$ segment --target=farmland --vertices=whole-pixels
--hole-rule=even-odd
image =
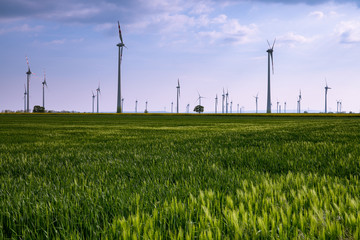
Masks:
[[[0,118],[0,238],[29,239],[124,239],[133,238],[158,239],[163,238],[196,239],[290,239],[360,239],[360,117],[322,116],[264,116],[169,115],[63,114],[2,114]]]

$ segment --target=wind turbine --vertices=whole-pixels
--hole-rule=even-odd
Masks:
[[[340,114],[342,111],[342,100],[340,100]]]
[[[256,113],[258,113],[258,92],[256,96],[253,97],[256,99]]]
[[[224,108],[225,94],[224,89],[223,87],[222,101],[222,113],[224,113],[225,108]]]
[[[279,113],[279,101],[277,101],[277,113]]]
[[[25,84],[24,85],[24,112],[26,112],[26,98],[27,92]]]
[[[329,89],[330,89],[332,88],[328,87],[327,82],[326,80],[325,94],[325,113],[327,113],[327,93]]]
[[[284,102],[284,113],[286,113],[286,102]]]
[[[148,111],[147,109],[148,103],[148,101],[145,102],[146,106],[145,109],[145,113],[149,112]]]
[[[239,113],[239,104],[237,104],[237,113]]]
[[[232,113],[232,111],[233,101],[231,99],[230,106],[230,113]]]
[[[216,93],[215,102],[215,114],[217,114],[217,109],[218,101],[218,97]]]
[[[187,104],[186,109],[187,113],[189,113],[189,110],[190,104]]]
[[[171,102],[171,113],[173,113],[173,102]]]
[[[226,98],[226,113],[228,113],[228,102],[229,94],[227,89]]]
[[[99,113],[99,93],[101,93],[100,86],[100,85],[99,83],[97,90],[96,88],[97,95],[96,93],[97,97],[97,113]]]
[[[198,91],[199,98],[197,99],[199,102],[200,107],[201,105],[201,99],[206,97],[201,96],[199,92]]]
[[[121,101],[121,107],[123,113],[124,105],[124,98],[122,98]]]
[[[122,37],[120,25],[119,21],[118,20],[118,25],[119,33],[120,43],[117,44],[118,48],[119,47],[118,72],[118,82],[117,105],[117,113],[122,113],[123,111],[121,104],[121,67],[122,55],[123,51],[123,47],[126,47],[124,43],[123,44],[123,39]]]
[[[298,101],[298,113],[301,113],[301,102],[302,98],[301,91],[300,89],[298,100],[297,103]]]
[[[45,70],[44,71],[44,81],[42,82],[43,88],[43,107],[45,110],[45,85],[47,87],[46,77]]]
[[[27,56],[26,55],[26,60],[28,68],[28,71],[26,72],[27,76],[27,92],[26,90],[27,94],[27,110],[25,111],[30,112],[29,101],[29,94],[30,96],[29,89],[30,81],[30,77],[32,73],[30,69],[29,61]]]
[[[94,113],[94,107],[95,95],[93,91],[92,92],[92,113]]]
[[[267,41],[269,46],[269,49],[267,50],[268,56],[268,81],[267,98],[267,113],[271,113],[271,98],[270,81],[270,60],[271,58],[272,69],[273,75],[274,73],[273,56],[273,51],[276,39],[275,39],[271,48],[269,41]]]
[[[135,113],[137,113],[137,108],[138,100],[136,100],[135,103]]]
[[[179,105],[180,91],[180,87],[179,78],[178,80],[178,84],[176,88],[177,88],[177,113],[179,113]]]

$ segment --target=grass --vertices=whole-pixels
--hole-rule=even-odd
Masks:
[[[25,239],[141,239],[186,238],[217,239],[359,239],[360,223],[360,127],[358,115],[324,115],[284,115],[280,116],[252,115],[199,115],[91,114],[2,114],[0,118],[0,238]]]

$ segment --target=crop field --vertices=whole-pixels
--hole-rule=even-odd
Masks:
[[[277,115],[197,115],[123,114],[1,114],[0,119],[0,239],[360,239],[360,116]]]

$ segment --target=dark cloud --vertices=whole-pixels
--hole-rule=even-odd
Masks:
[[[186,0],[174,3],[170,0],[159,1],[135,0],[127,1],[129,0],[63,0],[59,1],[53,0],[0,0],[0,20],[23,19],[29,18],[36,19],[43,19],[68,22],[80,22],[101,23],[113,21],[118,19],[124,23],[129,23],[147,16],[153,14],[170,11],[176,9],[176,5],[185,5],[189,2],[195,4],[197,0]],[[310,5],[314,5],[329,2],[344,3],[353,2],[360,6],[360,0],[237,0],[213,0],[213,2],[222,3],[254,2],[291,4],[297,4],[301,3]]]
[[[360,0],[250,0],[250,2],[256,2],[273,3],[292,4],[302,4],[313,5],[317,5],[329,2],[342,3],[356,3],[359,7],[360,5]]]
[[[0,5],[0,20],[5,19],[9,20],[14,19],[24,19],[28,18],[66,21],[75,22],[102,22],[121,18],[124,22],[127,18],[125,16],[131,17],[136,15],[136,1],[116,0],[105,0],[101,1],[93,0],[63,0],[59,1],[39,0],[1,0]]]

